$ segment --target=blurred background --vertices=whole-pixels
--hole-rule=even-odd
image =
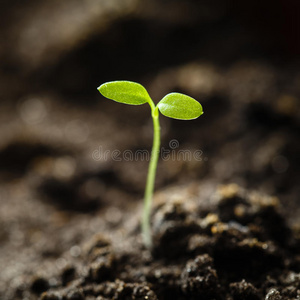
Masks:
[[[104,156],[105,151],[150,150],[152,142],[152,127],[149,107],[121,105],[103,98],[96,89],[102,83],[112,80],[131,80],[143,83],[156,103],[167,93],[174,91],[185,93],[195,98],[203,105],[204,115],[194,121],[185,122],[161,117],[162,135],[162,147],[171,150],[203,151],[200,159],[161,160],[158,168],[157,189],[195,181],[219,184],[231,182],[279,197],[291,224],[299,224],[299,112],[300,78],[299,60],[300,50],[300,2],[296,0],[251,1],[209,0],[65,0],[23,1],[1,1],[0,22],[0,240],[5,252],[34,244],[43,233],[52,232],[61,224],[80,224],[81,213],[100,214],[103,221],[116,222],[121,218],[120,209],[126,209],[127,203],[140,203],[145,183],[148,162],[143,160],[117,159],[111,155]],[[175,139],[177,143],[175,148],[169,142]]]

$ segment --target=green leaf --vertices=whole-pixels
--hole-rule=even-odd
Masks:
[[[161,113],[167,117],[184,120],[189,120],[198,118],[203,112],[202,107],[200,103],[194,99],[186,95],[179,93],[170,93],[165,96],[157,105]]]
[[[140,105],[145,103],[151,101],[151,99],[148,93],[144,87],[140,84],[134,82],[128,81],[113,81],[105,83],[98,87],[98,91],[105,97],[109,99],[113,100],[117,102],[133,105]]]

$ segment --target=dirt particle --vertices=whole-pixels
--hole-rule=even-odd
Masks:
[[[211,248],[214,244],[215,243],[215,239],[214,238],[207,235],[202,234],[204,235],[195,234],[189,239],[188,250],[188,251],[195,252],[209,252]]]
[[[69,300],[83,300],[85,299],[84,296],[83,292],[78,290],[74,290],[76,291],[71,291],[67,293],[66,299]]]
[[[281,300],[282,298],[282,296],[281,296],[279,291],[274,288],[272,288],[267,294],[265,298],[265,300]]]
[[[61,299],[60,292],[55,292],[47,293],[49,292],[44,292],[41,296],[41,298],[39,299],[44,300],[59,300]]]
[[[230,184],[226,185],[221,185],[218,190],[218,193],[223,197],[221,198],[228,199],[233,198],[237,196],[240,190],[239,186],[236,184]]]
[[[213,267],[213,259],[209,255],[205,254],[196,257],[193,261],[189,261],[186,265],[182,273],[181,278],[181,286],[182,290],[186,295],[194,297],[214,297],[219,288],[218,285],[218,279],[216,271]]]
[[[247,300],[257,300],[261,299],[259,296],[258,290],[254,287],[251,283],[247,282],[243,279],[243,280],[239,282],[235,282],[230,284],[230,290],[234,300],[238,300],[242,299]]]
[[[114,255],[110,254],[109,254],[105,256],[99,256],[95,261],[91,263],[89,271],[89,276],[91,280],[97,282],[101,282],[112,278],[113,270],[113,268],[115,260]]]
[[[157,298],[155,294],[148,286],[142,285],[135,285],[133,289],[133,295],[134,299],[138,299],[153,300],[157,300]]]

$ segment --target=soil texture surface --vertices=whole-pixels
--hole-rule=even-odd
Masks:
[[[298,20],[295,16],[299,6],[298,0],[248,1],[238,4],[231,0],[221,1],[96,0],[84,1],[70,0],[20,1],[14,0],[1,3],[0,20],[0,300],[87,300],[130,299],[285,300],[300,299],[300,206],[299,202],[300,128],[300,53]],[[149,107],[123,105],[103,98],[96,89],[100,84],[113,80],[131,80],[144,84],[155,103],[169,92],[181,92],[199,100],[205,113],[197,120],[182,121],[160,117],[162,140],[151,219],[152,247],[148,249],[144,246],[140,229],[144,190],[152,142],[152,125]]]

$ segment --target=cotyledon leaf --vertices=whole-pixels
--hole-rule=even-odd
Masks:
[[[105,97],[109,99],[113,100],[117,102],[133,105],[140,105],[152,101],[146,89],[140,84],[130,81],[112,81],[103,84],[98,87],[98,91]]]
[[[161,113],[167,117],[184,120],[189,120],[198,118],[199,116],[203,114],[203,110],[200,103],[194,99],[186,95],[179,93],[170,93],[165,96],[157,105]]]

